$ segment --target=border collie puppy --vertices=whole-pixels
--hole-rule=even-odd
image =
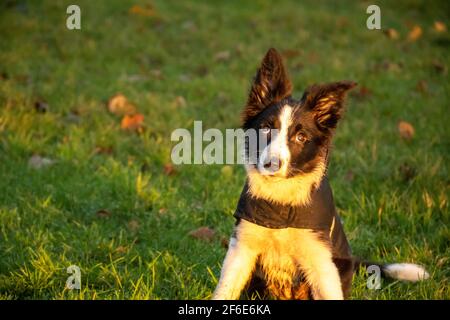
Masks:
[[[236,224],[230,240],[218,285],[213,295],[213,299],[238,299],[244,290],[256,289],[265,296],[280,299],[343,299],[349,297],[353,273],[357,266],[370,264],[361,262],[353,257],[333,201],[332,193],[326,174],[329,152],[334,131],[342,114],[345,95],[357,83],[346,81],[310,86],[299,101],[291,97],[292,86],[283,65],[281,57],[275,49],[270,49],[265,56],[255,78],[242,116],[244,130],[255,129],[268,141],[262,148],[258,145],[254,164],[246,164],[247,178],[235,214]],[[416,281],[428,278],[428,274],[422,267],[412,264],[388,264],[379,266],[383,275],[402,280]],[[245,156],[251,157],[248,144]]]

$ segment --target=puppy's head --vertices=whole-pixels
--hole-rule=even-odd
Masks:
[[[310,86],[305,92],[300,100],[296,100],[291,97],[292,85],[283,65],[281,57],[275,49],[270,49],[265,56],[257,73],[252,86],[247,103],[242,114],[244,130],[254,129],[258,132],[256,145],[246,145],[246,158],[255,159],[252,164],[247,164],[247,170],[266,176],[266,179],[287,179],[317,171],[318,168],[324,168],[331,139],[338,122],[342,115],[344,99],[347,91],[355,86],[354,82],[346,81]]]

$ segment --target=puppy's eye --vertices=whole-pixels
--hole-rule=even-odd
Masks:
[[[304,143],[307,139],[305,135],[301,133],[298,133],[296,137],[296,141],[300,143]]]
[[[265,126],[260,129],[262,133],[266,135],[270,133],[271,128],[267,126]]]

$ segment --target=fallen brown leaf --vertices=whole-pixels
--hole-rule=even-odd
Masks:
[[[52,165],[55,161],[48,158],[42,157],[39,155],[35,154],[30,158],[28,162],[28,166],[34,169],[39,169]]]
[[[109,112],[113,113],[113,114],[122,116],[125,115],[131,115],[136,113],[136,107],[131,103],[128,100],[124,95],[119,93],[110,98],[108,102],[108,108]]]
[[[204,241],[212,241],[215,235],[215,231],[213,230],[208,227],[201,227],[197,229],[190,232],[189,233],[188,235],[195,238],[196,239]]]
[[[411,41],[415,41],[419,39],[422,35],[423,32],[421,27],[417,25],[415,25],[409,33],[408,36],[408,40]]]
[[[176,169],[175,168],[171,163],[168,163],[164,165],[164,169],[163,169],[165,174],[169,176],[174,175],[176,173]]]
[[[438,32],[446,32],[447,30],[446,26],[443,22],[439,21],[435,21],[434,24],[434,30]]]
[[[153,6],[149,4],[148,4],[144,6],[145,7],[138,5],[134,5],[129,9],[129,13],[132,14],[147,17],[152,17],[157,16],[157,13]]]
[[[398,130],[401,137],[406,140],[411,140],[413,137],[415,133],[415,130],[413,126],[408,122],[404,121],[400,121],[398,124]]]
[[[125,115],[122,119],[121,124],[121,128],[125,130],[138,131],[142,129],[144,121],[144,117],[142,114],[136,113],[138,114],[130,115]]]
[[[167,213],[167,208],[161,208],[158,210],[158,214],[163,215]]]
[[[387,29],[382,32],[389,38],[395,40],[399,38],[399,34],[395,29],[391,28]]]
[[[104,209],[101,209],[96,212],[97,217],[102,218],[107,218],[111,216],[112,215],[108,210]]]

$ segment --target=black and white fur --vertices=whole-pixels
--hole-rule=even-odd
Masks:
[[[277,129],[279,134],[273,139],[268,137],[268,146],[258,151],[256,164],[246,166],[249,191],[252,197],[269,200],[284,205],[307,205],[312,191],[317,187],[324,176],[327,168],[327,159],[334,130],[342,114],[343,104],[346,92],[355,86],[353,82],[347,81],[311,86],[305,92],[301,100],[294,100],[291,96],[292,86],[284,67],[280,56],[275,49],[270,49],[265,56],[254,80],[243,115],[243,129],[258,129],[264,134],[270,134],[270,129]],[[243,291],[256,279],[262,280],[265,287],[274,298],[297,299],[343,299],[348,297],[355,264],[360,264],[354,259],[346,266],[340,265],[333,259],[330,247],[323,239],[324,235],[315,230],[295,228],[273,229],[260,226],[245,220],[239,220],[236,224],[223,265],[220,279],[212,299],[238,299]],[[384,275],[403,280],[416,281],[428,278],[428,273],[420,266],[413,264],[390,264],[380,266]],[[275,158],[279,165],[274,172],[261,174],[267,162]]]

